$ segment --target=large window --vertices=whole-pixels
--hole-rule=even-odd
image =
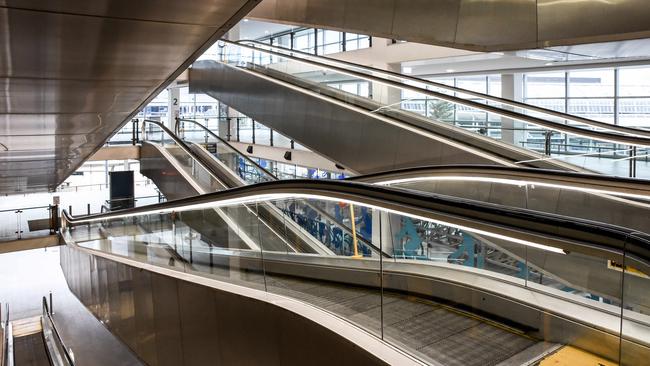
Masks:
[[[602,69],[594,70],[580,70],[565,72],[543,73],[533,73],[525,75],[524,82],[524,94],[525,102],[531,104],[599,121],[631,127],[650,127],[650,67],[641,67],[637,68]]]
[[[294,31],[279,33],[257,39],[259,41],[287,48],[319,55],[323,55],[371,47],[371,37],[367,35],[312,28],[305,28]]]
[[[437,120],[450,123],[495,138],[501,138],[501,120],[498,116],[475,109],[450,103],[441,100],[426,97],[422,94],[405,90],[402,94],[402,108]],[[440,78],[432,80],[438,83],[454,86],[478,92],[485,93],[497,96],[501,96],[501,79],[500,75],[489,75],[487,76],[470,76],[454,78]],[[483,99],[474,99],[475,101],[483,103]]]

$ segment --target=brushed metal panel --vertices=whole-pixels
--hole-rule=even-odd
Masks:
[[[135,311],[134,315],[134,319],[136,334],[136,349],[139,356],[148,364],[153,365],[157,364],[156,345],[156,336],[154,318],[154,311],[151,275],[149,271],[132,270],[133,280],[133,303]]]
[[[230,317],[236,318],[236,314],[228,313],[227,309],[220,308],[215,301],[213,290],[205,287],[178,280],[178,299],[182,333],[183,365],[228,365],[237,363],[224,363],[221,356],[224,351],[224,346],[221,338],[230,337],[226,329],[233,331],[237,328],[224,328],[217,320],[217,313],[225,312]]]
[[[461,0],[439,0],[435,1],[423,0],[396,0],[392,31],[396,35],[407,35],[415,40],[423,40],[435,37],[436,42],[444,44],[456,41],[456,33],[462,31],[457,26],[459,14],[459,8]]]
[[[280,85],[247,72],[212,61],[200,61],[195,63],[190,71],[190,91],[206,93],[285,135],[290,137],[334,161],[361,173],[367,173],[397,168],[445,162],[487,162],[483,158],[471,155],[464,151],[394,125],[379,120],[369,115],[312,95]],[[242,97],[241,89],[244,84],[250,91],[249,97]],[[272,103],[268,104],[262,102],[266,98],[271,98]]]
[[[283,364],[279,357],[279,349],[281,345],[278,341],[278,335],[282,334],[278,326],[277,311],[273,311],[272,306],[252,299],[247,300],[239,296],[233,296],[223,292],[215,292],[213,295],[220,332],[220,349],[219,349],[221,364],[225,365],[238,364],[252,365],[261,364]],[[249,343],[259,345],[253,352],[249,345]]]
[[[339,7],[333,6],[329,0],[308,0],[304,14],[304,21],[310,23],[315,20],[324,22],[329,25],[330,28],[342,28],[344,25],[345,15],[347,12],[345,5]]]
[[[59,13],[72,13],[78,15],[84,15],[143,20],[155,22],[170,22],[196,24],[213,26],[220,25],[241,7],[241,1],[213,1],[205,0],[190,2],[180,2],[173,0],[141,0],[135,3],[129,0],[77,1],[57,0],[44,2],[37,0],[5,0],[3,6]]]
[[[604,1],[582,0],[365,0],[331,0],[327,2],[329,8],[324,8],[322,0],[294,0],[290,2],[274,1],[254,9],[249,16],[255,19],[329,29],[335,29],[381,37],[454,47],[477,51],[498,51],[524,49],[557,45],[566,45],[646,38],[650,36],[648,21],[650,10],[646,0],[610,0]],[[334,15],[340,13],[343,8],[344,23]]]
[[[189,4],[179,0],[110,1],[12,1],[4,1],[0,11],[0,121],[5,121],[0,140],[10,151],[0,154],[0,160],[13,162],[6,174],[20,179],[0,182],[1,193],[51,189],[60,183],[133,114],[144,101],[152,97],[154,92],[210,39],[225,32],[234,23],[229,19],[243,16],[259,0],[203,0]],[[37,160],[53,161],[47,171],[20,169],[21,163]],[[72,138],[26,139],[22,137],[68,135],[73,133],[87,135],[86,139]],[[41,156],[33,156],[28,160],[18,158],[15,154],[27,150],[41,150]]]
[[[157,364],[163,366],[174,366],[183,364],[183,353],[181,333],[178,290],[176,281],[168,277],[152,273],[151,278],[153,298],[155,330],[155,336],[157,360]]]
[[[491,0],[487,1],[461,0],[458,17],[457,32],[455,39],[456,44],[478,45],[488,48],[492,46],[511,45],[517,45],[517,47],[535,47],[537,39],[537,27],[536,0]]]
[[[40,113],[54,113],[79,114],[90,113],[97,114],[96,110],[104,110],[113,113],[117,112],[130,113],[132,106],[132,100],[144,94],[150,94],[155,89],[146,82],[137,80],[125,81],[63,80],[14,78],[0,78],[0,113],[34,113],[34,107],[38,106]],[[33,92],[38,89],[38,93]],[[65,89],[65,93],[60,92]],[[15,118],[19,116],[11,116]]]
[[[339,6],[345,9],[344,20],[344,29],[363,34],[372,34],[380,36],[384,36],[390,38],[389,36],[393,27],[394,17],[394,9],[396,0],[358,0],[354,1],[347,1]],[[382,29],[377,29],[379,25]],[[330,6],[334,5],[330,2]]]
[[[539,0],[537,5],[539,34],[540,43],[547,45],[562,44],[570,44],[611,40],[642,38],[650,36],[650,32],[648,28],[650,16],[650,7],[646,0],[616,0],[600,1],[578,0],[568,1],[546,0]],[[639,32],[643,34],[626,34]],[[581,42],[580,38],[587,38]]]

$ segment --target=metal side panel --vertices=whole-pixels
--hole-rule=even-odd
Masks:
[[[3,129],[0,135],[0,193],[53,190],[90,156],[115,132],[206,49],[261,0],[202,0],[189,4],[181,0],[103,1],[99,0],[43,1],[1,0],[0,5],[0,120]]]
[[[543,0],[332,0],[297,0],[289,2],[278,0],[266,0],[248,15],[252,19],[319,28],[332,29],[381,37],[480,51],[499,51],[646,38],[650,35],[650,26],[647,20],[650,16],[650,8],[645,0],[575,1]]]
[[[199,61],[194,64],[190,72],[190,88],[192,93],[205,93],[261,122],[285,135],[290,136],[300,143],[338,163],[362,174],[411,166],[460,163],[477,163],[488,164],[493,163],[483,157],[472,154],[457,147],[448,145],[429,136],[425,136],[373,117],[357,109],[280,85],[250,73],[212,61]]]
[[[119,285],[123,290],[119,293],[110,293],[108,301],[114,312],[128,318],[135,324],[142,322],[144,317],[146,323],[155,325],[147,340],[138,339],[142,329],[152,330],[148,326],[144,328],[134,326],[126,328],[120,323],[104,322],[108,329],[116,335],[140,357],[151,365],[305,365],[382,365],[386,364],[367,350],[357,346],[350,341],[317,323],[318,319],[308,319],[283,307],[254,298],[194,283],[114,262],[108,259],[91,255],[69,246],[62,248],[61,264],[68,282],[76,296],[81,288],[71,286],[74,277],[85,277],[79,261],[95,261],[108,270],[108,278],[122,278]],[[143,297],[152,301],[142,310],[137,299],[134,307],[133,298],[138,299]],[[141,276],[148,277],[149,288],[131,284],[142,280]],[[154,349],[137,345],[144,341],[156,342]],[[98,319],[103,320],[96,312],[96,308],[84,303]],[[92,284],[87,280],[79,286],[92,288]]]

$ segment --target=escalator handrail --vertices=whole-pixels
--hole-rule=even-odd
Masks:
[[[478,165],[469,164],[465,165],[443,165],[410,167],[345,178],[349,181],[356,181],[368,183],[380,183],[412,178],[453,176],[460,181],[466,178],[477,177],[501,178],[505,179],[516,180],[533,184],[552,184],[558,188],[577,189],[592,193],[597,192],[606,194],[650,198],[650,180],[635,178],[620,177],[586,173],[535,168],[521,167],[508,167],[492,165]]]
[[[265,173],[274,181],[278,181],[280,179],[262,167],[237,149],[225,140],[197,121],[183,118],[176,119],[179,121],[191,122],[199,126],[212,136],[225,144],[234,151]],[[304,202],[309,206],[316,211],[323,217],[330,221],[330,222],[337,223],[344,232],[352,236],[352,230],[345,225],[336,221],[333,217],[319,208],[312,205],[308,202]],[[362,236],[360,234],[357,239],[364,244],[379,252],[381,252],[384,257],[392,257],[384,252],[373,243]],[[178,124],[176,126],[178,130]],[[195,159],[197,159],[195,155]]]
[[[355,71],[349,70],[339,67],[297,57],[291,56],[278,52],[271,51],[248,45],[222,40],[225,42],[236,46],[250,49],[290,59],[297,62],[328,69],[372,82],[377,82],[401,89],[411,91],[430,96],[434,98],[495,114],[500,116],[543,127],[553,131],[579,136],[600,141],[633,146],[650,147],[650,137],[644,137],[632,136],[628,134],[621,135],[616,133],[602,131],[590,130],[558,122],[545,120],[537,117],[531,116],[485,104],[434,91],[413,86]],[[592,127],[603,128],[600,126],[590,125]]]
[[[210,169],[206,167],[204,163],[195,157],[195,154],[192,153],[191,150],[184,141],[179,138],[168,128],[162,123],[158,121],[145,119],[144,118],[143,123],[148,123],[153,124],[161,128],[175,143],[203,169],[211,176],[211,178],[223,185],[224,187],[226,186]]]
[[[10,312],[9,304],[5,302],[5,313],[4,330],[2,340],[3,344],[2,349],[2,355],[0,355],[0,366],[13,366],[13,354],[10,354],[10,347],[9,347],[12,337],[9,325]],[[1,316],[0,321],[2,321]]]
[[[383,74],[392,77],[415,82],[472,96],[517,108],[538,112],[581,124],[630,135],[636,135],[646,137],[650,137],[650,131],[634,128],[610,124],[553,110],[529,104],[457,87],[391,71],[375,68],[371,66],[361,65],[348,61],[335,59],[330,57],[315,55],[305,52],[274,45],[265,44],[265,43],[253,40],[239,40],[235,43],[249,43],[286,52],[299,54],[307,57],[311,59],[320,59],[329,62],[368,71],[377,74]]]
[[[596,253],[600,252],[617,253],[626,252],[626,256],[650,264],[650,236],[628,228],[581,219],[575,219],[549,213],[538,212],[521,208],[512,208],[460,198],[363,183],[328,180],[291,180],[267,182],[131,209],[119,210],[108,213],[73,217],[63,210],[64,226],[148,214],[164,213],[197,207],[206,207],[224,201],[276,198],[281,197],[315,196],[367,205],[398,214],[424,218],[471,231],[499,235],[511,240],[558,248],[564,251],[585,250]]]
[[[274,180],[279,180],[276,176],[261,166],[256,162],[246,155],[240,152],[226,140],[219,136],[203,125],[197,121],[189,119],[183,118],[177,118],[178,121],[186,122],[190,122],[198,126],[206,132],[229,148],[237,153],[242,157],[249,163],[256,167],[259,170]],[[178,124],[176,126],[178,129]]]
[[[72,357],[69,352],[69,351],[60,335],[53,318],[51,313],[47,302],[47,298],[43,295],[42,302],[42,312],[43,317],[46,317],[49,322],[52,326],[52,331],[55,338],[55,342],[59,343],[60,346],[63,350],[63,356],[67,365],[74,366],[74,361]],[[48,354],[52,361],[52,356]],[[51,363],[54,364],[54,362]]]

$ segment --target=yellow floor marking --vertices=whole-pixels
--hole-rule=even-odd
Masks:
[[[619,364],[597,356],[582,350],[569,346],[565,346],[558,351],[547,357],[541,361],[540,366],[615,366]]]

